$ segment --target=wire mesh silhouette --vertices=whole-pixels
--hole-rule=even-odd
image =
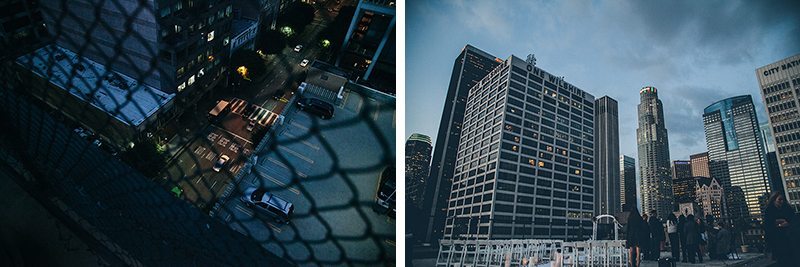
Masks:
[[[394,163],[394,98],[350,84],[336,104],[337,115],[328,122],[297,110],[295,103],[300,96],[290,92],[252,107],[261,96],[221,89],[234,72],[225,63],[233,36],[230,31],[234,14],[231,1],[113,1],[42,1],[41,6],[50,36],[39,45],[13,55],[4,55],[0,75],[0,115],[8,148],[32,178],[17,180],[31,185],[29,192],[49,200],[61,220],[71,221],[93,241],[91,247],[110,265],[295,265],[392,265],[394,260],[394,225],[391,217],[373,211],[381,172]],[[255,186],[292,201],[296,207],[291,223],[283,225],[240,204],[243,190]],[[266,76],[288,73],[288,82],[264,90],[295,88],[300,74],[290,56],[276,55]],[[232,102],[238,93],[244,95],[247,110],[225,112],[210,122],[205,115],[221,98]],[[317,15],[321,25],[333,19],[329,12]],[[248,130],[234,127],[247,125],[250,120],[258,122]],[[217,163],[223,154],[229,157],[229,162]],[[258,9],[256,1],[246,1]]]

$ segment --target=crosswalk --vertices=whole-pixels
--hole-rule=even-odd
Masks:
[[[254,111],[249,115],[248,119],[255,121],[259,124],[263,126],[270,126],[277,122],[280,116],[269,110],[263,108],[257,105],[252,104]],[[245,110],[248,104],[247,102],[241,99],[234,98],[230,103],[230,107],[231,113],[242,115]]]

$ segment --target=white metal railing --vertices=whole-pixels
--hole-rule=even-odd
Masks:
[[[578,266],[625,266],[627,261],[627,251],[624,240],[595,240],[568,242],[557,240],[523,239],[512,239],[510,240],[441,240],[436,262],[436,266],[454,267],[468,266],[472,267],[483,266]]]

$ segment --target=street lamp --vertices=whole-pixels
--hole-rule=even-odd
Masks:
[[[322,47],[325,48],[329,47],[330,45],[330,41],[326,39],[323,39],[321,42]]]
[[[292,28],[288,26],[285,26],[281,28],[281,33],[283,33],[286,37],[290,37],[294,33]]]

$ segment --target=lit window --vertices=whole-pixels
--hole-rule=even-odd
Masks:
[[[197,76],[199,78],[203,76],[204,74],[204,68],[201,68],[198,73]]]
[[[176,33],[180,32],[181,30],[181,26],[179,25],[174,25],[174,29]]]
[[[188,82],[187,80],[188,85],[192,85],[194,83],[195,79],[195,75],[192,75],[188,80]]]
[[[541,161],[538,163],[539,167],[544,167],[545,163]]]
[[[178,85],[177,89],[179,93],[180,92],[185,89],[186,85],[185,81],[184,83],[180,83],[182,84]]]
[[[575,170],[575,174],[578,175],[580,175],[581,171],[580,173],[580,170]]]
[[[529,161],[528,161],[530,165],[534,166],[536,165],[536,161],[533,159],[529,159]]]
[[[214,31],[212,31],[208,33],[207,37],[207,41],[209,42],[213,40],[214,38]]]

